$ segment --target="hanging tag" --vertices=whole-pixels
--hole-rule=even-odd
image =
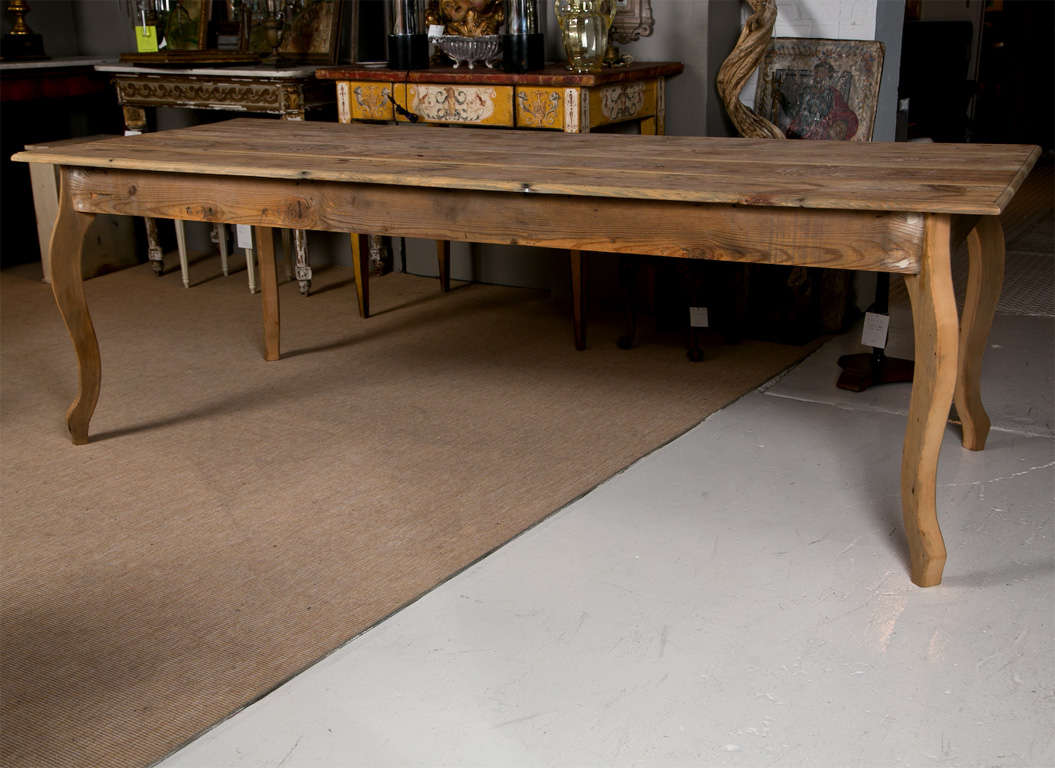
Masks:
[[[889,315],[867,312],[865,314],[862,336],[862,344],[866,346],[874,348],[885,349],[887,342],[889,323]]]
[[[158,44],[155,26],[144,26],[136,25],[135,30],[137,52],[144,53],[158,52]]]
[[[697,328],[701,327],[704,328],[709,327],[709,315],[707,307],[690,307],[690,327]]]
[[[444,25],[429,25],[428,28],[427,35],[430,39],[444,35]]]
[[[238,248],[253,249],[252,236],[252,228],[248,225],[235,224],[236,232],[236,243]]]

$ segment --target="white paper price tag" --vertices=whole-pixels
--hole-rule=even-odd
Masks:
[[[705,328],[709,326],[709,316],[707,307],[690,307],[690,327],[696,328],[701,327]]]
[[[438,37],[443,35],[445,30],[443,25],[428,25],[427,35],[429,39],[433,38]]]
[[[127,129],[124,133],[125,136],[134,136],[141,135],[143,131],[131,129]]]
[[[236,237],[237,247],[248,249],[253,249],[252,236],[252,231],[251,226],[238,224],[235,225],[236,231]]]
[[[862,336],[862,344],[869,347],[885,349],[887,342],[889,323],[889,316],[885,314],[866,312],[864,322]]]

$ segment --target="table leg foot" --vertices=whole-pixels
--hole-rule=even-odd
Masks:
[[[101,384],[101,361],[97,339],[87,305],[83,285],[82,260],[85,234],[95,216],[74,211],[68,188],[67,173],[64,169],[61,184],[59,208],[50,243],[50,252],[52,256],[52,290],[56,303],[65,322],[76,352],[79,371],[79,394],[66,412],[66,424],[74,444],[88,443],[89,424],[97,403]]]
[[[993,215],[981,218],[968,236],[969,273],[959,340],[959,362],[954,399],[956,410],[963,427],[962,446],[971,450],[983,450],[990,427],[990,420],[981,401],[980,382],[982,360],[1003,282],[1005,262],[1005,245],[1003,231],[998,218]]]
[[[902,510],[909,549],[912,581],[922,587],[940,584],[946,557],[946,550],[937,518],[936,503],[936,481],[939,454],[955,387],[958,333],[957,312],[951,277],[950,254],[950,223],[948,215],[930,215],[925,224],[925,240],[920,273],[905,278],[912,306],[915,344],[915,367],[901,469]]]

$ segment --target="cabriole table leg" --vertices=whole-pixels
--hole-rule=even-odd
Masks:
[[[957,312],[951,277],[950,252],[950,221],[947,215],[929,215],[925,223],[923,252],[919,274],[905,277],[913,312],[915,347],[915,368],[901,468],[901,487],[903,518],[910,551],[911,581],[922,587],[938,585],[941,581],[947,554],[936,514],[936,482],[939,453],[948,418],[956,381],[958,330]]]
[[[971,450],[983,450],[990,427],[990,421],[983,407],[980,392],[980,377],[982,360],[1002,286],[1005,264],[1005,244],[1003,231],[998,218],[993,215],[981,218],[968,236],[969,272],[959,340],[959,364],[954,399],[956,410],[962,424],[962,445]]]
[[[74,444],[84,444],[88,442],[89,423],[97,403],[101,384],[101,360],[97,339],[86,301],[83,283],[82,262],[85,233],[94,219],[94,214],[78,213],[73,207],[69,187],[68,170],[63,168],[60,190],[59,208],[50,243],[50,252],[52,256],[52,289],[54,297],[74,345],[79,367],[79,394],[66,413],[66,423]]]

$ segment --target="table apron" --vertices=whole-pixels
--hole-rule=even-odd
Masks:
[[[674,201],[609,198],[318,181],[68,167],[66,177],[75,211],[288,228],[417,237],[461,241],[758,263],[827,267],[918,274],[923,250],[924,214],[917,213],[757,207]]]

